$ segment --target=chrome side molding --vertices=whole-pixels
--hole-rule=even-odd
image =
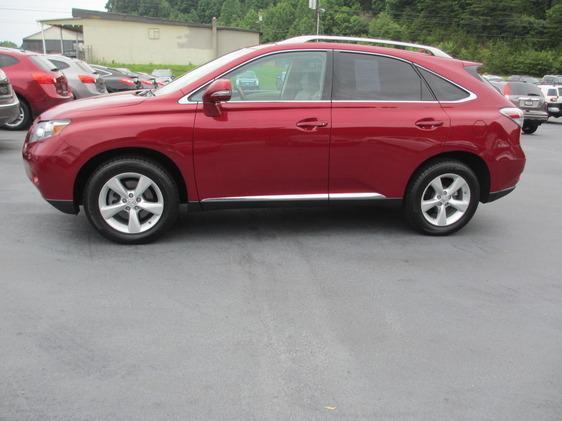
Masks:
[[[319,194],[305,194],[283,195],[272,195],[250,196],[220,197],[202,199],[201,203],[217,203],[240,202],[272,202],[295,201],[311,201],[342,200],[370,200],[385,199],[386,197],[380,193],[372,192],[360,192],[358,193],[341,193]]]

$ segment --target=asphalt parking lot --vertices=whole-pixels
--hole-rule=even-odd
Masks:
[[[82,213],[77,217],[61,214],[43,200],[24,174],[19,153],[24,133],[0,132],[0,420],[561,420],[562,412],[562,118],[521,139],[529,162],[520,184],[512,194],[492,204],[481,205],[474,219],[464,230],[448,238],[431,238],[412,233],[395,210],[382,208],[218,211],[183,215],[174,232],[152,245],[128,247],[109,243],[91,229]]]

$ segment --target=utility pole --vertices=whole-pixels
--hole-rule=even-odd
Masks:
[[[316,35],[319,35],[320,29],[320,9],[319,0],[315,0],[316,4]]]
[[[315,10],[316,24],[316,34],[319,35],[320,29],[320,15],[321,11],[319,3],[319,0],[309,0],[309,8]]]

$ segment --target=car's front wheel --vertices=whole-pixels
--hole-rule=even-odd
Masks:
[[[459,230],[471,220],[478,206],[480,195],[480,188],[478,180],[474,172],[468,166],[461,162],[452,160],[442,160],[427,165],[417,172],[408,188],[404,204],[405,216],[412,226],[423,233],[433,235],[447,235]]]
[[[101,165],[90,177],[85,187],[83,198],[84,210],[90,222],[103,236],[118,243],[131,244],[145,243],[153,240],[162,234],[173,225],[178,216],[179,199],[177,186],[174,180],[164,168],[155,162],[141,157],[121,157]]]

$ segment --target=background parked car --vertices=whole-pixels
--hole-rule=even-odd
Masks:
[[[245,90],[253,90],[259,88],[259,81],[255,72],[251,71],[246,71],[240,75],[236,78],[235,83],[236,87]]]
[[[156,77],[157,81],[165,84],[170,83],[173,79],[173,74],[171,69],[154,69],[152,73],[152,76]]]
[[[116,68],[116,70],[120,71],[125,74],[131,77],[136,78],[140,81],[142,88],[149,89],[157,88],[160,86],[157,81],[155,77],[144,73],[138,72],[134,72],[127,68]]]
[[[65,74],[70,88],[75,98],[84,98],[107,93],[105,83],[101,77],[86,63],[79,60],[60,55],[50,55],[46,57],[50,60],[49,61]]]
[[[488,74],[483,74],[482,77],[483,77],[489,81],[492,82],[503,82],[504,80],[501,76]]]
[[[11,85],[5,73],[0,69],[0,126],[7,122],[11,122],[17,118],[19,113],[19,102]]]
[[[506,81],[508,82],[495,83],[501,90],[505,97],[509,99],[515,106],[524,111],[524,123],[522,129],[524,133],[529,134],[534,133],[540,125],[548,119],[548,114],[546,110],[546,106],[545,99],[539,87],[533,84],[529,83],[514,81]]]
[[[546,75],[540,80],[539,84],[542,85],[562,85],[562,75]]]
[[[509,76],[507,80],[510,81],[517,81],[529,83],[533,84],[537,84],[539,83],[539,79],[535,77],[524,75],[511,75],[513,76]]]
[[[7,75],[20,102],[19,114],[15,120],[5,124],[3,128],[11,130],[18,130],[27,128],[32,122],[34,117],[54,106],[72,100],[73,96],[68,87],[67,79],[44,55],[10,48],[0,48],[0,67]]]
[[[108,93],[142,89],[142,85],[137,76],[130,76],[114,68],[98,65],[90,65],[101,77],[104,80]]]
[[[549,115],[553,117],[558,118],[562,115],[562,86],[548,85],[540,85],[539,87],[545,97],[545,100],[547,104],[547,111]]]

